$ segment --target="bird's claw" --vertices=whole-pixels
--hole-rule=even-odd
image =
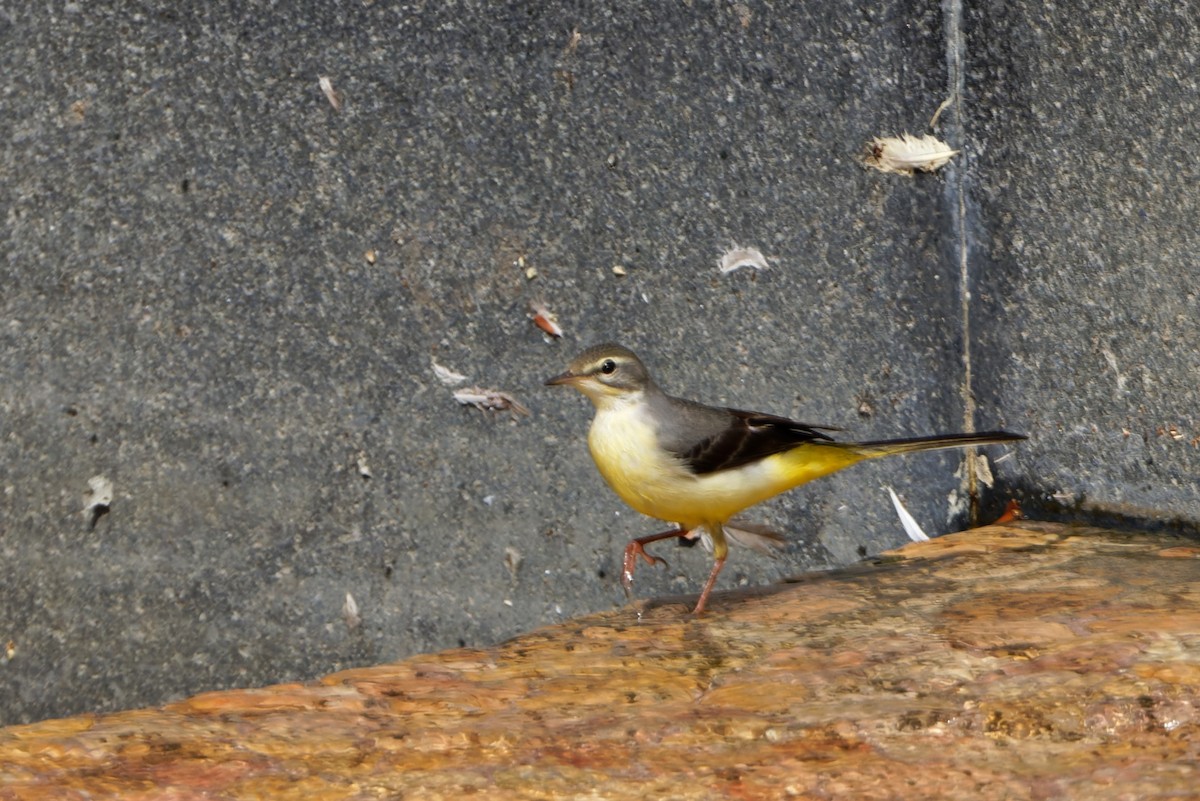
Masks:
[[[623,561],[622,584],[627,598],[631,595],[634,571],[639,557],[651,565],[660,565],[664,568],[668,568],[668,564],[664,559],[647,553],[642,543],[637,540],[633,540],[626,546]]]

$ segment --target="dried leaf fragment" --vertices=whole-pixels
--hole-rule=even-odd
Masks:
[[[973,460],[975,468],[976,479],[985,486],[989,488],[993,487],[994,483],[994,477],[988,460],[986,456],[979,455]]]
[[[496,389],[486,389],[478,387],[473,387],[453,392],[454,399],[459,403],[465,406],[472,406],[484,412],[493,411],[508,411],[514,416],[530,416],[530,411],[520,403],[510,394]]]
[[[718,266],[721,273],[726,274],[744,267],[752,267],[758,270],[768,269],[769,265],[761,251],[753,247],[742,247],[733,242],[730,249],[723,253],[718,260]]]
[[[327,99],[336,112],[340,112],[342,108],[342,99],[340,94],[334,88],[331,77],[326,76],[319,76],[319,86]]]
[[[1059,490],[1049,496],[1062,506],[1072,506],[1076,503],[1078,499],[1075,493],[1065,490]]]
[[[875,137],[868,145],[864,163],[883,172],[910,175],[915,171],[933,172],[943,166],[960,151],[951,149],[948,145],[932,135],[917,137],[905,133],[898,137]]]
[[[564,54],[568,55],[573,54],[578,47],[583,38],[582,34],[577,27],[574,27],[570,33],[568,39],[567,44],[564,48]]]
[[[748,5],[744,3],[738,2],[733,5],[733,10],[739,20],[740,24],[743,29],[748,29],[752,21],[753,15]]]
[[[504,565],[514,580],[517,578],[517,574],[524,560],[524,558],[520,551],[514,547],[508,545],[504,552]]]
[[[554,338],[561,338],[564,332],[558,322],[556,315],[548,309],[545,303],[540,301],[536,301],[530,304],[530,316],[536,326],[544,332]]]
[[[342,609],[342,617],[348,629],[353,630],[357,628],[362,622],[358,605],[351,593],[347,592]]]
[[[441,383],[446,386],[456,386],[462,383],[466,380],[466,376],[442,365],[431,359],[431,363],[436,376]]]
[[[361,478],[368,480],[373,476],[368,462],[366,452],[358,452],[356,459],[356,463],[358,472]]]
[[[1019,502],[1015,499],[1011,499],[1007,504],[1002,514],[994,521],[993,525],[1000,525],[1024,519],[1024,514],[1020,507]]]
[[[109,511],[113,498],[113,485],[110,479],[102,475],[97,475],[88,479],[88,489],[84,494],[85,507],[82,511],[84,516],[89,520],[90,527],[94,529],[99,518]]]

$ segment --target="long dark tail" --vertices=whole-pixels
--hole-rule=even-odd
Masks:
[[[1025,435],[1001,431],[939,435],[922,437],[849,443],[844,444],[852,450],[860,453],[866,458],[874,458],[888,455],[938,449],[959,448],[981,445],[1015,442],[1028,439]]]

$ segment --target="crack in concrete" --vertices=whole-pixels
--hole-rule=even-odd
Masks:
[[[974,432],[976,409],[973,387],[971,351],[971,271],[965,170],[959,167],[967,161],[965,156],[947,171],[947,191],[950,197],[958,263],[963,375],[959,388],[963,409],[963,432]],[[962,19],[962,0],[943,0],[943,10],[949,90],[953,112],[947,119],[951,145],[961,148],[965,141],[963,114],[963,90],[964,86],[963,53],[965,46]],[[980,508],[977,463],[981,457],[975,448],[965,450],[964,488],[969,502],[969,518],[972,525],[978,525]]]

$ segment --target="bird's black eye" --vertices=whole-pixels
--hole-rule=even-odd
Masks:
[[[616,363],[611,359],[607,359],[600,365],[600,371],[605,374],[612,374],[616,369]]]

